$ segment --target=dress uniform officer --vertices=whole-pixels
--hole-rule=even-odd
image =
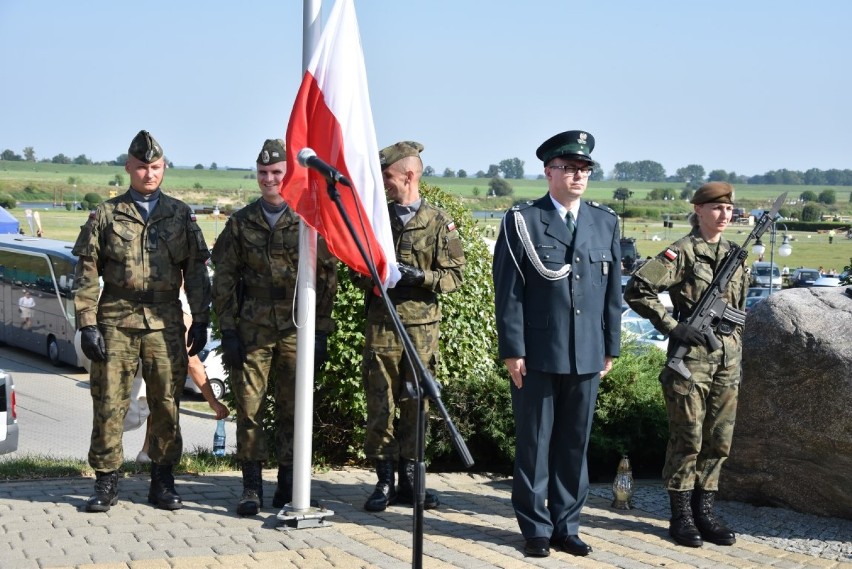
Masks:
[[[594,137],[585,131],[567,131],[551,137],[536,150],[548,181],[548,195],[511,209],[505,214],[495,248],[493,271],[499,351],[509,371],[516,431],[516,448],[512,500],[528,556],[547,557],[550,545],[575,555],[587,555],[592,549],[578,537],[579,515],[588,494],[587,450],[600,378],[610,370],[613,358],[619,355],[621,306],[619,226],[616,214],[606,206],[581,200],[593,167]]]
[[[722,182],[710,182],[698,189],[692,200],[694,211],[690,216],[691,232],[671,245],[635,272],[625,289],[625,299],[632,308],[677,342],[669,343],[672,350],[679,344],[691,346],[682,361],[692,375],[688,380],[666,366],[660,376],[668,412],[669,434],[663,477],[671,500],[670,535],[681,545],[699,547],[706,540],[719,545],[733,545],[736,535],[716,518],[713,509],[722,466],[730,452],[738,400],[738,389],[741,377],[742,325],[718,327],[716,334],[722,344],[722,349],[710,351],[702,334],[684,323],[692,313],[693,308],[707,290],[732,244],[721,236],[732,217],[734,193],[732,185]],[[745,268],[740,267],[727,286],[725,297],[729,308],[738,311],[742,320],[749,280]],[[670,315],[658,299],[658,292],[669,291],[674,311]]]
[[[166,167],[162,148],[148,131],[140,131],[130,144],[125,170],[130,175],[130,189],[124,194],[101,203],[91,214],[74,244],[73,253],[79,257],[75,279],[75,306],[82,350],[91,361],[90,382],[94,413],[88,462],[96,472],[95,494],[87,501],[86,511],[104,512],[117,502],[117,471],[123,460],[122,436],[124,419],[129,406],[131,388],[140,358],[151,415],[150,433],[151,485],[147,500],[163,509],[173,510],[183,507],[175,488],[172,467],[181,459],[182,441],[179,423],[179,398],[186,379],[188,355],[195,355],[206,345],[210,302],[210,285],[206,264],[210,254],[190,206],[161,192],[160,186]],[[188,339],[178,292],[184,282],[192,316]]]

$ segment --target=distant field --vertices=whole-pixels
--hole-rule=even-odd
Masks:
[[[51,207],[55,196],[69,202],[74,199],[74,189],[66,183],[70,176],[77,177],[76,200],[88,192],[96,192],[106,198],[110,190],[124,192],[130,179],[122,167],[65,165],[42,163],[0,161],[0,193],[13,192],[19,201],[44,202],[44,207],[39,209],[45,235],[52,238],[74,241],[88,213]],[[218,170],[171,169],[166,172],[163,187],[167,192],[191,204],[210,205],[243,204],[256,198],[258,191],[253,172]],[[538,198],[546,193],[546,180],[509,180],[515,190],[513,198],[495,199],[484,198],[488,191],[488,179],[428,177],[425,181],[461,198],[471,210],[504,211],[515,200]],[[852,255],[852,242],[839,235],[832,246],[828,246],[826,235],[817,233],[793,233],[793,254],[786,259],[775,258],[780,265],[834,268],[839,270],[850,263]],[[664,230],[661,220],[628,220],[625,229],[627,236],[637,237],[639,252],[644,256],[657,254],[665,244],[688,232],[686,225],[676,220],[674,229]],[[619,187],[627,187],[635,193],[627,203],[627,208],[645,205],[660,207],[665,202],[652,202],[644,199],[653,188],[681,189],[680,184],[602,181],[591,182],[586,195],[590,199],[612,204],[621,212],[621,203],[613,204],[613,191]],[[792,199],[809,189],[818,193],[829,186],[737,185],[737,200],[749,207],[766,206],[785,190]],[[225,217],[200,214],[197,219],[210,245],[224,226]],[[834,187],[837,194],[836,212],[847,215],[852,209],[849,199],[851,187]],[[29,233],[23,208],[9,210]],[[739,234],[732,228],[726,233],[729,238],[742,242],[748,232]],[[123,176],[124,186],[117,188],[109,186],[117,174]],[[690,209],[688,204],[669,202],[673,211]],[[481,219],[477,222],[497,228],[496,218]],[[474,188],[478,188],[480,196],[474,197]],[[656,235],[661,241],[651,241]],[[780,245],[780,234],[776,247]]]
[[[776,242],[776,263],[780,266],[787,264],[791,269],[800,266],[816,268],[823,266],[826,270],[834,268],[840,271],[852,261],[852,241],[839,234],[832,245],[828,245],[827,235],[813,232],[791,232],[793,252],[788,258],[781,258],[777,252],[781,244],[783,229],[779,226]],[[626,236],[637,238],[637,250],[643,256],[653,256],[663,250],[666,245],[689,231],[685,223],[675,223],[674,228],[666,230],[660,222],[636,222],[628,220],[625,229]],[[38,209],[45,237],[69,241],[75,241],[81,226],[86,222],[88,213],[81,211],[67,211],[63,208],[46,207]],[[217,218],[211,215],[199,214],[198,221],[208,245],[212,246],[215,238],[223,228],[226,220],[223,214]],[[725,231],[727,237],[741,244],[751,229],[733,227]],[[24,210],[17,208],[10,211],[21,223],[26,232],[30,233]],[[483,224],[496,228],[498,222],[496,218],[478,220]],[[767,248],[764,259],[769,261],[769,234],[762,239]],[[750,260],[755,260],[754,255],[750,255]]]

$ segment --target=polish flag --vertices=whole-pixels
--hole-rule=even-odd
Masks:
[[[299,165],[296,157],[303,148],[312,148],[320,159],[333,166],[351,181],[354,189],[338,184],[341,199],[362,245],[372,259],[383,284],[391,288],[399,279],[370,102],[362,49],[353,0],[336,0],[304,77],[291,113],[286,135],[287,157],[287,173],[281,187],[281,196],[300,216],[324,238],[331,253],[355,271],[368,276],[370,272],[335,204],[328,195],[326,181],[322,175]]]

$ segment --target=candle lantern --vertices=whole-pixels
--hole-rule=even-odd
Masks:
[[[625,510],[631,509],[631,501],[634,491],[634,482],[632,474],[632,469],[627,455],[626,454],[621,457],[613,484],[613,491],[614,499],[611,505],[613,508]]]

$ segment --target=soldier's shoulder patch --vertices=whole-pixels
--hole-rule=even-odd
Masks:
[[[672,247],[669,247],[662,252],[659,256],[671,262],[675,261],[679,254],[678,250]]]
[[[95,219],[97,215],[96,211],[94,210],[90,210],[88,217],[88,218],[90,221]]]
[[[457,229],[455,223],[452,221],[450,221],[446,226],[447,230],[450,232],[454,231]]]
[[[598,202],[594,201],[587,201],[586,203],[591,206],[611,214],[617,217],[617,213],[614,210],[607,206]]]
[[[527,208],[533,205],[534,202],[531,200],[525,202],[513,205],[510,209],[510,211],[519,211]]]

